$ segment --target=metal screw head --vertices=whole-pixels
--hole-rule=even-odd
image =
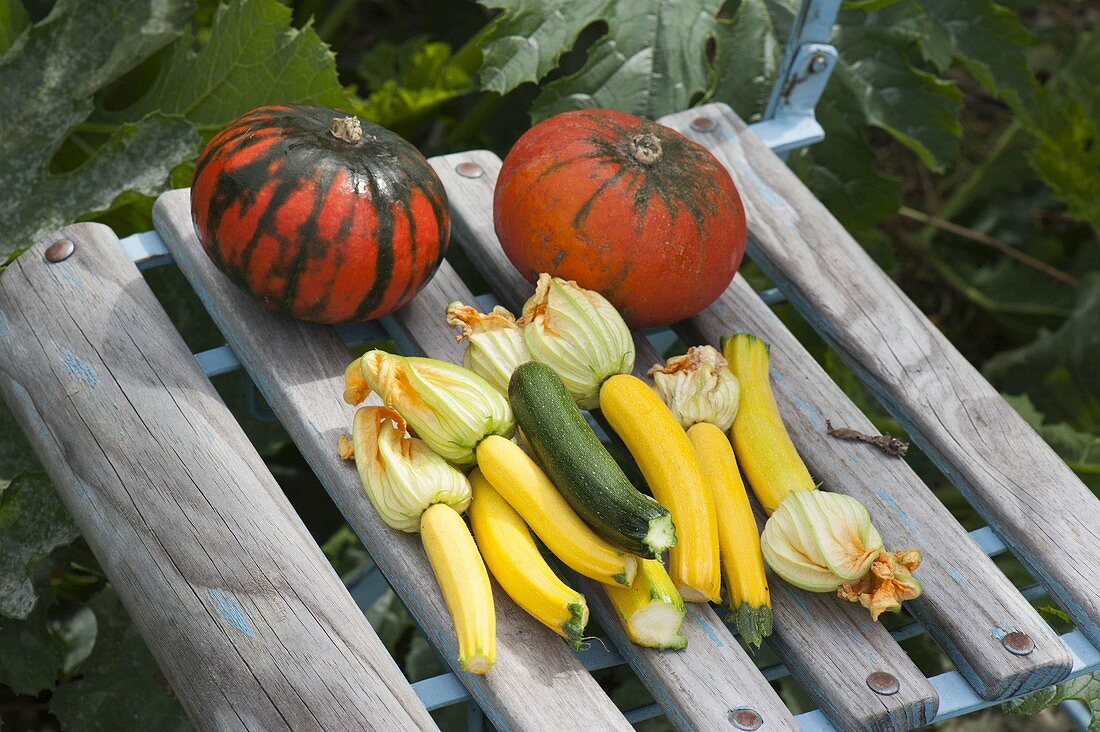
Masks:
[[[897,694],[900,689],[900,683],[894,675],[888,672],[882,671],[875,671],[868,675],[866,682],[869,688],[877,694],[887,696]]]
[[[1035,647],[1034,641],[1025,633],[1018,631],[1013,631],[1005,635],[1001,640],[1002,644],[1006,650],[1015,655],[1022,656],[1028,655],[1034,651]]]
[[[454,170],[461,176],[467,178],[475,179],[484,175],[484,171],[481,166],[476,163],[470,161],[459,163]]]
[[[50,245],[45,251],[44,256],[45,260],[51,263],[56,263],[64,261],[72,255],[75,250],[75,245],[71,240],[65,239],[61,239]]]
[[[738,707],[730,712],[729,719],[734,728],[751,732],[758,729],[762,726],[763,720],[761,716],[756,710],[746,707]]]
[[[717,124],[713,118],[704,116],[694,118],[690,125],[693,130],[701,132],[710,132],[716,128]]]
[[[810,73],[815,74],[821,72],[825,67],[827,63],[827,59],[825,55],[820,53],[816,53],[811,57],[808,69]]]

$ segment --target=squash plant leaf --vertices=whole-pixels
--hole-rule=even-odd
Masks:
[[[275,0],[247,0],[219,6],[209,39],[197,50],[193,31],[182,32],[192,9],[191,0],[61,0],[46,19],[26,30],[0,62],[0,161],[0,186],[20,194],[0,198],[0,262],[8,259],[57,227],[89,213],[106,210],[126,191],[152,196],[167,188],[170,170],[196,155],[202,138],[247,110],[270,102],[326,104],[346,108],[350,101],[337,79],[333,55],[310,26],[300,30],[291,26],[291,10]],[[151,88],[125,110],[95,110],[93,96],[178,37],[163,59]],[[51,173],[51,162],[64,143],[67,149],[85,149],[87,153],[64,173]]]
[[[291,27],[291,9],[274,0],[243,0],[218,6],[208,42],[196,52],[194,32],[189,31],[174,45],[151,89],[137,102],[121,112],[99,112],[95,121],[134,123],[155,112],[183,117],[206,134],[212,133],[246,111],[273,102],[324,105],[345,108],[349,99],[337,80],[334,54],[320,39],[311,24],[299,30]]]
[[[384,126],[392,128],[417,122],[445,102],[474,90],[473,77],[480,62],[480,55],[476,47],[471,44],[454,54],[447,43],[430,41],[427,35],[420,35],[398,44],[387,41],[376,43],[360,62],[358,74],[366,83],[369,93],[365,100],[354,108],[357,114]]]
[[[707,42],[713,37],[716,25],[715,16],[723,0],[619,0],[607,14],[608,32],[589,49],[585,63],[577,72],[545,84],[533,107],[532,116],[536,121],[560,112],[586,107],[614,108],[652,119],[690,107],[707,90],[710,68],[705,53]]]
[[[1014,12],[989,0],[921,0],[923,22],[917,34],[925,56],[941,71],[945,71],[954,63],[962,64],[983,87],[1002,98],[1014,111],[1025,114],[1034,105],[1035,81],[1026,59],[1026,49],[1030,42],[1029,34]]]
[[[726,103],[748,122],[758,121],[767,104],[783,53],[783,44],[776,31],[765,0],[742,0],[734,16],[728,20],[719,20],[716,30],[715,66],[717,73],[714,87],[710,93],[711,98]]]
[[[42,473],[24,472],[16,476],[0,494],[0,616],[19,619],[27,617],[35,607],[38,596],[31,579],[36,564],[54,549],[71,542],[78,536],[78,530],[47,477]]]
[[[479,80],[483,89],[505,93],[525,82],[541,81],[557,66],[561,56],[572,48],[582,30],[600,20],[608,30],[593,44],[582,67],[573,74],[547,82],[533,106],[532,115],[536,120],[570,109],[598,106],[613,108],[653,118],[686,108],[697,101],[706,90],[711,70],[705,47],[714,34],[721,0],[595,0],[575,3],[568,0],[480,0],[482,5],[503,10],[478,39],[483,57]]]
[[[999,354],[985,364],[984,373],[1001,391],[1011,394],[1026,394],[1037,409],[1053,423],[1064,422],[1079,431],[1100,434],[1100,327],[1100,277],[1093,277],[1078,288],[1078,298],[1072,313],[1055,331],[1043,333],[1035,340],[1022,347]]]
[[[583,29],[604,17],[616,0],[484,0],[478,0],[482,6],[502,11],[481,34],[479,42],[483,57],[479,77],[481,88],[503,94],[527,82],[538,82],[556,67],[562,55],[572,47]]]
[[[1100,231],[1100,96],[1095,92],[1100,85],[1100,30],[1079,38],[1076,48],[1064,67],[1040,91],[1033,122],[1027,127],[1035,139],[1035,145],[1029,157],[1032,166],[1057,197],[1068,204],[1068,213]]]
[[[25,8],[20,0],[0,0],[0,55],[4,54],[13,44],[16,39],[30,24],[29,17]]]
[[[35,695],[52,688],[58,675],[65,665],[65,650],[63,645],[50,631],[49,611],[54,599],[50,586],[50,567],[44,562],[26,578],[38,599],[33,609],[22,620],[14,620],[0,616],[0,684],[7,687],[17,694]]]
[[[1034,716],[1044,709],[1068,700],[1076,699],[1082,702],[1090,709],[1091,719],[1088,730],[1094,732],[1100,731],[1100,673],[1094,672],[1027,695],[1018,699],[1012,700],[1002,705],[1002,710],[1008,714],[1030,716]]]
[[[94,160],[94,169],[77,169],[62,175],[49,174],[50,162],[73,126],[85,120],[93,110],[92,95],[177,37],[191,9],[188,0],[163,0],[153,3],[128,2],[124,0],[60,0],[46,19],[24,31],[0,61],[0,89],[4,90],[0,111],[0,187],[9,193],[0,199],[0,261],[29,246],[38,237],[89,210],[103,207],[116,193],[146,184],[150,178],[166,173],[166,166],[156,164],[160,155],[180,149],[168,139],[180,133],[168,120],[153,120],[147,129],[122,129]],[[116,176],[113,180],[101,177],[107,173]]]
[[[97,622],[97,637],[91,654],[81,666],[79,679],[58,686],[52,697],[50,710],[67,732],[103,732],[126,729],[183,732],[192,728],[150,651],[112,588],[107,587],[87,604],[94,611]]]

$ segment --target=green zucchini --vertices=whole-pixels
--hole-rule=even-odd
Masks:
[[[670,512],[651,498],[638,491],[601,443],[586,421],[558,375],[551,368],[536,362],[529,362],[517,367],[510,380],[508,394],[516,421],[534,457],[569,504],[594,531],[611,544],[642,557],[656,558],[677,542]]]

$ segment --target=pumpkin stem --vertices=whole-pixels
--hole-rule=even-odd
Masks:
[[[339,139],[352,144],[358,143],[363,137],[363,132],[360,120],[356,117],[352,116],[334,119],[329,130],[333,136]]]
[[[659,161],[662,156],[662,147],[658,138],[651,133],[645,133],[634,136],[630,142],[630,153],[634,160],[643,165],[651,165]]]

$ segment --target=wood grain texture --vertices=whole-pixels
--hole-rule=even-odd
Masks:
[[[307,531],[265,465],[206,377],[112,232],[100,224],[76,224],[35,245],[0,276],[0,389],[77,523],[195,725],[202,730],[353,729],[435,729],[435,725]],[[46,263],[44,247],[61,237],[75,243],[75,253],[62,263]]]
[[[1100,559],[1100,502],[1053,451],[903,293],[801,182],[726,105],[712,105],[661,120],[708,147],[730,171],[746,205],[752,257],[838,355],[868,386],[911,435],[1094,643],[1100,642],[1100,587],[1090,570]],[[718,123],[711,133],[702,134],[690,129],[690,120],[705,113]]]
[[[390,529],[378,517],[366,497],[353,465],[336,459],[337,437],[349,430],[354,409],[343,402],[343,370],[352,357],[333,328],[292,320],[265,310],[212,266],[193,234],[187,189],[164,193],[154,207],[154,223],[183,272],[274,411],[376,563],[429,638],[499,730],[574,729],[629,729],[628,723],[565,644],[517,608],[498,587],[494,587],[498,646],[496,667],[486,676],[469,675],[458,667],[453,625],[418,537]],[[446,264],[435,277],[444,281],[455,276]],[[407,306],[397,317],[417,312],[421,304]],[[442,309],[434,317],[442,327]]]
[[[925,725],[934,715],[939,700],[929,683],[882,626],[871,622],[866,611],[830,597],[801,592],[769,576],[777,630],[770,642],[803,686],[840,729],[906,729]],[[452,225],[456,241],[468,251],[471,259],[507,307],[517,310],[533,289],[511,265],[497,241],[490,213],[493,187],[501,164],[498,157],[484,150],[430,159],[448,191],[452,209]],[[711,645],[689,644],[689,653],[704,653],[692,662],[697,667],[714,668],[730,661],[713,656],[715,646],[736,643],[710,606],[693,605],[688,620],[715,631]],[[864,682],[870,672],[886,670],[898,677],[902,691],[891,697],[878,696]],[[634,333],[637,355],[635,373],[640,376],[659,358],[647,339],[639,331]],[[472,161],[480,165],[485,175],[472,179],[455,174],[455,165]],[[755,668],[746,673],[756,675]]]

